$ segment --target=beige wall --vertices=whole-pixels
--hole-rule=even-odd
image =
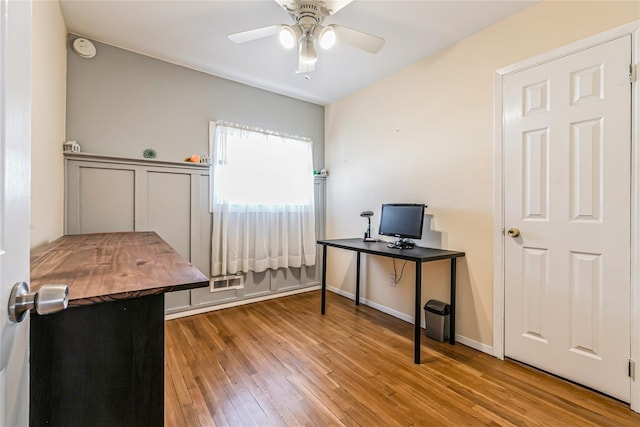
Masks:
[[[32,46],[32,117],[31,212],[31,248],[39,246],[60,237],[63,233],[64,173],[63,169],[62,146],[65,140],[66,82],[66,28],[58,1],[33,1]]]
[[[328,213],[327,238],[361,236],[366,222],[358,214],[363,210],[375,210],[373,229],[377,231],[380,204],[386,202],[423,202],[428,204],[430,230],[421,244],[465,251],[467,255],[458,265],[458,334],[487,346],[492,346],[493,308],[493,118],[494,74],[497,69],[640,18],[640,2],[573,2],[540,3],[465,40],[423,60],[329,106],[326,111],[325,158],[330,174],[327,185]],[[366,256],[363,261],[364,297],[404,318],[413,318],[413,265],[407,265],[402,281],[395,287],[389,286],[389,276],[393,271],[392,261]],[[354,293],[355,259],[352,253],[328,249],[328,285]],[[441,261],[423,266],[423,305],[429,298],[448,299],[448,262]]]

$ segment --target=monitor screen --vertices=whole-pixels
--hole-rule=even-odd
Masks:
[[[380,235],[384,235],[393,236],[401,238],[409,238],[420,239],[422,236],[425,204],[382,204],[379,232]]]

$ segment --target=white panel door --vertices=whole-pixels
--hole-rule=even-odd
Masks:
[[[519,229],[520,235],[516,237],[505,236],[505,355],[629,402],[630,398],[630,379],[627,374],[630,349],[630,226],[631,88],[628,74],[631,61],[631,36],[627,36],[506,76],[503,82],[505,153],[504,175],[505,229]]]
[[[21,323],[13,323],[8,320],[8,301],[11,289],[16,282],[29,282],[29,211],[30,189],[30,132],[31,96],[30,92],[31,36],[31,1],[0,1],[0,329],[1,333],[0,362],[0,426],[28,426],[29,387],[29,316]]]

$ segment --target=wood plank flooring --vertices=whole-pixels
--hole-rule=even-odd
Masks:
[[[422,365],[413,364],[413,325],[365,306],[356,307],[352,300],[328,292],[327,315],[320,315],[320,295],[317,291],[169,321],[165,325],[165,426],[428,426],[432,425],[447,426],[640,426],[640,416],[618,401],[511,361],[502,361],[459,344],[453,346],[422,338]]]

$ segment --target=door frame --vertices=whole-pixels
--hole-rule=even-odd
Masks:
[[[638,63],[640,58],[640,20],[638,20],[502,68],[494,73],[494,153],[493,242],[494,246],[493,269],[494,306],[493,313],[493,356],[504,360],[505,353],[504,324],[505,320],[504,251],[505,234],[504,211],[504,180],[503,99],[503,80],[505,76],[612,40],[625,35],[631,35],[632,39],[631,61],[635,69],[631,98],[631,197],[631,302],[630,313],[631,317],[630,356],[636,365],[635,378],[631,378],[630,408],[636,412],[640,412],[640,237],[640,75]]]
[[[0,254],[2,267],[0,289],[0,322],[3,360],[0,369],[0,425],[27,425],[29,421],[29,315],[20,323],[12,323],[8,317],[8,300],[12,286],[17,282],[29,280],[29,255],[30,157],[31,135],[31,52],[32,30],[32,1],[0,0],[0,24],[0,87],[0,141],[0,156],[4,156],[0,163],[1,204],[7,204],[7,208],[0,215],[0,236],[3,240]]]

